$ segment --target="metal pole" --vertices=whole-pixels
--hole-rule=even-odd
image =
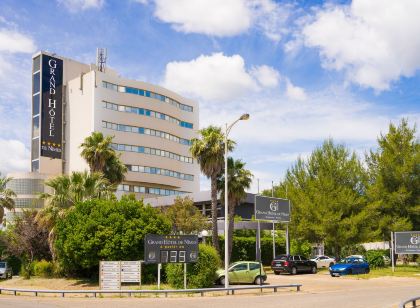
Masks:
[[[392,272],[395,272],[394,259],[394,236],[392,231],[391,233],[391,258],[392,268]]]
[[[158,290],[160,290],[161,273],[161,263],[159,263],[158,266]]]
[[[273,229],[272,236],[273,254],[273,259],[275,259],[276,255],[275,238],[275,222],[273,221],[272,225]],[[272,180],[272,197],[274,197],[274,184]]]
[[[286,227],[286,254],[289,255],[290,253],[289,238],[289,226],[287,222]]]
[[[187,289],[187,274],[186,276],[187,270],[187,263],[184,263],[184,289]]]
[[[225,288],[227,289],[229,286],[228,272],[229,260],[229,256],[228,251],[229,253],[228,232],[228,155],[228,144],[227,146],[228,138],[228,125],[226,122],[225,131],[224,141],[225,151],[224,155],[225,157],[225,192],[224,190],[225,198],[225,216],[224,233],[225,237],[224,241],[225,245],[225,252],[224,250],[225,258]]]

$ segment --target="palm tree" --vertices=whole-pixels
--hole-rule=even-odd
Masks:
[[[192,156],[199,161],[201,172],[211,180],[211,185],[212,229],[212,242],[214,247],[220,252],[218,237],[217,218],[217,178],[223,169],[224,161],[224,134],[220,127],[210,126],[209,127],[199,130],[200,137],[191,140],[192,144],[190,150]],[[236,142],[228,140],[228,150],[232,151]]]
[[[14,210],[15,202],[13,198],[17,196],[16,195],[14,191],[8,188],[6,188],[7,183],[13,179],[6,177],[1,177],[1,172],[0,174],[0,224],[3,223],[4,213],[5,213],[5,209],[10,210]]]
[[[82,149],[81,156],[85,159],[89,166],[91,172],[103,172],[107,159],[117,154],[115,152],[111,147],[113,136],[107,136],[105,138],[101,132],[93,132],[89,137],[85,138],[84,142],[80,146]]]
[[[245,164],[241,159],[235,160],[229,156],[228,161],[228,198],[229,206],[228,210],[229,214],[229,221],[228,238],[229,248],[228,255],[230,260],[232,252],[233,235],[234,227],[234,219],[235,209],[246,196],[245,190],[250,188],[252,181],[253,176],[251,172],[245,168]],[[224,200],[225,192],[224,190],[225,186],[225,178],[223,172],[218,179],[218,187],[221,192],[221,200]]]
[[[51,255],[55,260],[55,254],[53,246],[55,238],[55,228],[57,221],[65,217],[69,210],[77,203],[97,198],[102,199],[109,199],[114,197],[115,185],[111,184],[101,173],[89,173],[85,171],[83,172],[74,172],[70,175],[61,175],[46,181],[45,185],[50,187],[53,191],[52,193],[44,193],[40,194],[40,198],[45,200],[47,204],[43,209],[38,212],[37,217],[38,222],[49,230],[49,234],[48,238]]]

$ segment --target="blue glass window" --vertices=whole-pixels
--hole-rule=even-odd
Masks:
[[[34,94],[40,92],[40,72],[39,72],[33,75],[33,91],[32,93]]]
[[[146,91],[146,97],[151,97],[151,95],[150,91]]]

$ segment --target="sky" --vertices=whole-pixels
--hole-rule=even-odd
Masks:
[[[1,0],[0,5],[0,173],[30,171],[31,57],[37,51],[44,50],[87,63],[95,63],[96,48],[103,47],[109,52],[107,64],[125,77],[157,84],[200,102],[200,127],[230,123],[244,113],[250,113],[250,119],[236,124],[229,137],[238,142],[232,156],[243,160],[255,176],[251,191],[256,193],[258,178],[261,189],[271,188],[271,182],[278,183],[298,157],[306,158],[328,138],[345,145],[363,159],[365,153],[377,146],[377,136],[386,132],[390,123],[397,123],[407,117],[411,126],[418,124],[420,117],[420,0],[289,1],[252,0]],[[202,176],[201,189],[209,189],[209,182]]]

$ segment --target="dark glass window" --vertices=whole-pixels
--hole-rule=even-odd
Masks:
[[[35,74],[33,76],[33,94],[40,92],[40,72],[39,72]]]
[[[33,116],[34,116],[40,113],[40,94],[38,94],[33,96],[33,103],[32,101],[33,105],[32,112]]]
[[[234,267],[233,270],[233,271],[237,272],[235,271],[241,271],[248,270],[248,267],[246,263],[241,263],[243,264],[239,264]]]
[[[40,125],[39,120],[39,116],[37,116],[33,118],[32,134],[32,138],[38,137],[39,135],[39,127]]]
[[[37,161],[32,161],[31,167],[31,171],[34,172],[39,172],[39,160],[35,160]]]
[[[36,72],[40,70],[40,56],[37,56],[37,57],[33,59],[33,72]]]

